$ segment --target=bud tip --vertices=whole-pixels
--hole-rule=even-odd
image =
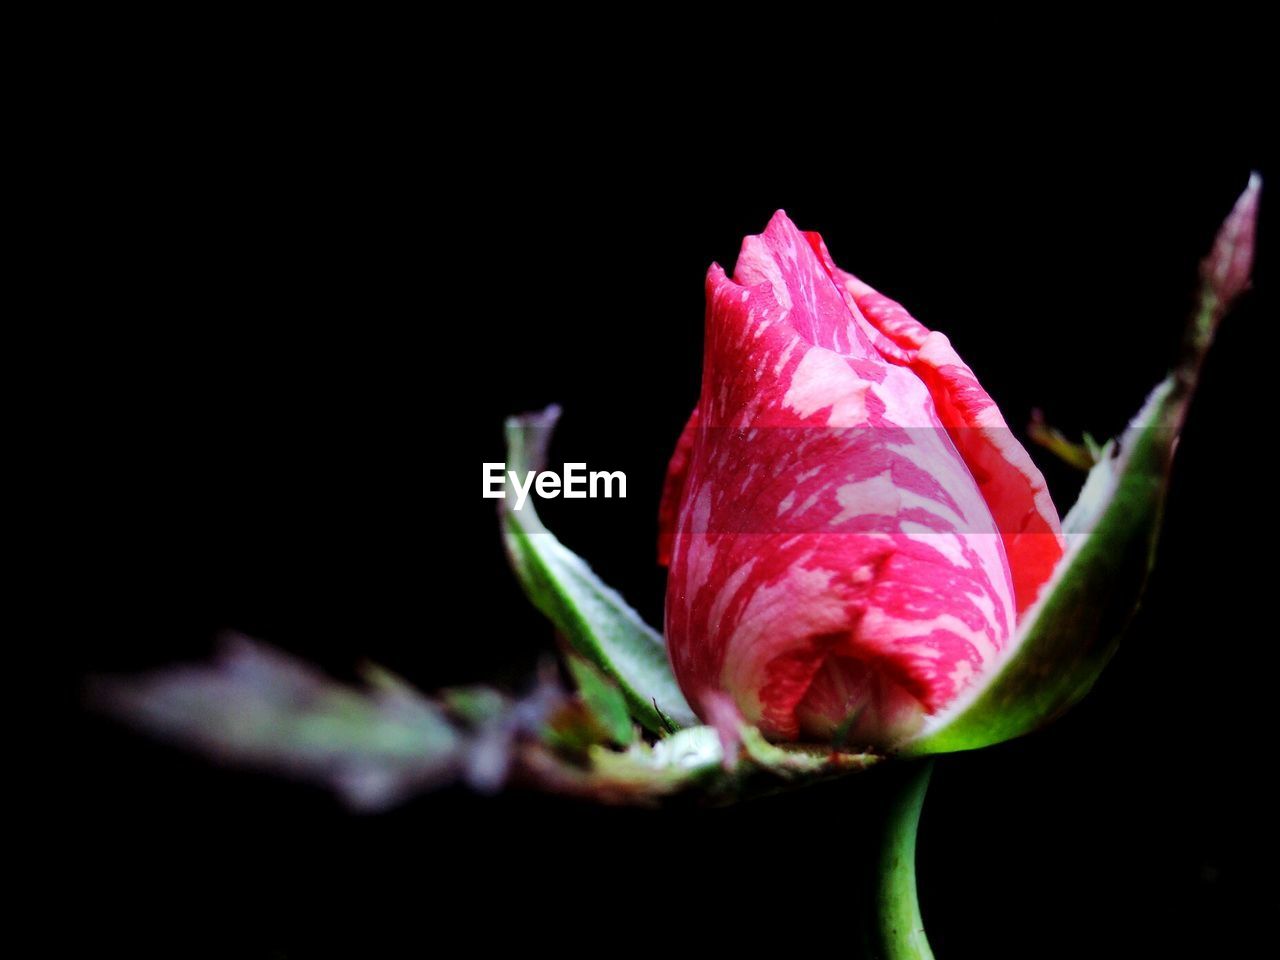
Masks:
[[[1260,173],[1253,171],[1247,185],[1219,230],[1211,252],[1204,264],[1204,277],[1210,283],[1222,304],[1227,306],[1248,287],[1253,263],[1257,213],[1262,181]]]

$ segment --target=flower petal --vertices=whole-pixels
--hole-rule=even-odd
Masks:
[[[1048,581],[1065,548],[1058,516],[1041,472],[1008,427],[997,406],[943,334],[929,331],[899,304],[835,265],[818,234],[806,235],[834,281],[846,292],[851,307],[864,321],[878,349],[887,360],[910,367],[928,387],[939,416],[975,478],[1004,539],[1019,615],[1034,602],[1042,586]]]
[[[699,420],[699,409],[695,407],[681,434],[669,463],[660,501],[659,522],[658,563],[663,566],[669,566],[676,522],[687,476],[692,449],[696,439]]]
[[[747,238],[732,281],[715,265],[708,274],[706,350],[698,417],[673,460],[666,499],[675,501],[666,629],[673,666],[688,699],[706,717],[718,690],[730,693],[744,716],[773,738],[829,738],[856,712],[856,735],[864,742],[891,742],[956,697],[1005,647],[1014,625],[1013,594],[1002,542],[991,512],[937,412],[931,394],[914,370],[887,361],[875,339],[887,338],[866,320],[832,278],[803,234],[780,213],[760,237]]]

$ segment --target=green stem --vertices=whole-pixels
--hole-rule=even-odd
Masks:
[[[876,895],[876,932],[878,936],[879,956],[886,960],[933,960],[920,913],[915,874],[916,840],[920,814],[933,766],[932,761],[914,763],[905,771],[900,791],[886,819],[878,869]]]

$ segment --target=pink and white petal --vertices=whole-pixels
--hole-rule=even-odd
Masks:
[[[912,367],[933,393],[939,414],[973,473],[1004,540],[1019,615],[1034,603],[1042,586],[1049,580],[1065,549],[1058,515],[1042,474],[1007,425],[997,407],[943,335],[932,332],[922,346]]]
[[[735,266],[734,281],[746,288],[766,287],[786,320],[807,342],[843,356],[870,358],[876,353],[865,333],[850,313],[842,293],[831,283],[807,236],[793,224],[782,210],[775,213],[762,235],[745,237]]]
[[[845,716],[831,713],[841,696],[866,695],[858,733],[875,742],[896,739],[924,713],[937,710],[1005,647],[1014,625],[1013,595],[1003,545],[986,502],[938,416],[930,392],[913,371],[887,361],[870,338],[883,335],[851,309],[808,240],[779,214],[762,237],[747,241],[733,282],[716,266],[709,272],[706,352],[699,421],[691,453],[673,474],[683,475],[668,589],[667,630],[673,666],[687,696],[705,711],[714,690],[730,691],[743,715],[776,739],[818,735]]]
[[[673,539],[693,449],[696,441],[699,421],[699,409],[695,407],[681,433],[669,463],[660,500],[659,520],[658,563],[666,567],[670,562]]]
[[[878,341],[887,361],[908,366],[928,386],[940,419],[973,474],[1002,535],[1014,585],[1018,614],[1030,607],[1064,552],[1059,518],[1041,472],[1008,427],[997,406],[942,333],[929,331],[899,304],[833,264],[824,246],[820,246],[825,266],[867,322],[893,345],[888,350]]]

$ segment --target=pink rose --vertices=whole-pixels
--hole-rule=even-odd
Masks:
[[[997,407],[942,334],[928,331],[899,305],[835,266],[818,234],[801,232],[779,211],[762,235],[745,238],[732,279],[716,264],[708,272],[705,356],[701,397],[672,458],[662,503],[660,555],[670,565],[665,628],[672,665],[687,699],[705,719],[729,696],[743,716],[774,739],[823,740],[845,735],[853,742],[890,746],[926,730],[1010,655],[1018,617],[1030,606],[1064,551],[1058,519],[1041,474],[1007,427]]]

